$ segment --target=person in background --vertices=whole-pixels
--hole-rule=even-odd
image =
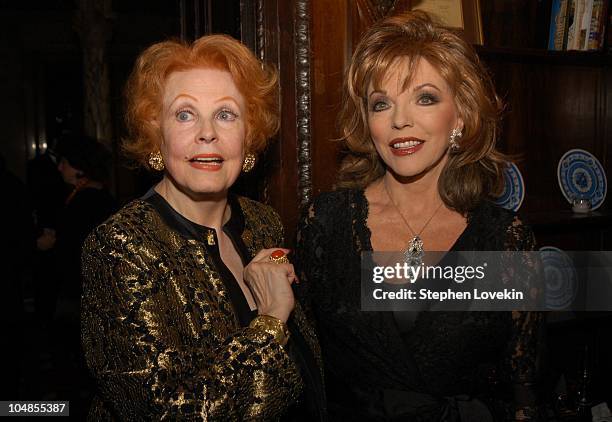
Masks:
[[[38,250],[45,242],[54,256],[54,270],[49,268],[48,275],[57,275],[58,281],[55,294],[56,303],[49,332],[49,345],[51,349],[53,370],[62,374],[62,378],[53,380],[51,385],[58,397],[71,400],[71,414],[78,417],[86,415],[88,404],[91,399],[92,385],[85,366],[80,341],[80,304],[83,280],[81,276],[81,252],[85,239],[92,230],[116,211],[116,201],[107,188],[111,161],[111,155],[107,148],[95,139],[84,135],[69,134],[61,136],[54,151],[57,156],[57,168],[68,189],[58,216],[55,232],[48,229],[37,239]]]
[[[409,12],[376,22],[358,43],[345,79],[345,101],[340,119],[347,155],[340,170],[337,191],[320,195],[305,211],[298,230],[296,266],[303,294],[311,304],[317,324],[325,365],[330,418],[340,420],[478,421],[509,420],[534,420],[538,413],[535,406],[536,348],[541,314],[526,312],[361,312],[361,252],[400,251],[413,259],[428,251],[528,251],[534,249],[534,234],[515,213],[496,206],[489,200],[500,188],[506,158],[495,148],[502,105],[490,79],[473,48],[452,31],[435,22],[425,12]]]
[[[324,420],[325,412],[320,356],[316,336],[299,305],[295,303],[291,285],[297,278],[282,246],[283,230],[278,214],[266,205],[228,193],[241,171],[250,172],[258,155],[279,126],[276,72],[264,67],[246,47],[228,36],[214,35],[201,38],[190,44],[168,40],[151,46],[139,56],[127,86],[127,122],[130,134],[124,148],[136,161],[164,175],[142,198],[129,203],[99,227],[86,240],[83,251],[82,337],[86,360],[99,388],[90,412],[90,419],[143,420]]]
[[[58,169],[58,157],[56,151],[57,139],[51,141],[47,150],[29,161],[27,165],[27,186],[33,209],[33,218],[36,229],[36,247],[31,262],[35,309],[38,323],[42,329],[46,330],[53,319],[55,313],[60,283],[59,277],[56,272],[56,256],[55,245],[58,220],[64,209],[64,202],[66,197],[71,189],[69,185],[64,182]]]
[[[60,279],[60,293],[59,302],[64,308],[57,311],[61,313],[66,311],[78,321],[82,282],[80,268],[82,247],[86,237],[92,230],[110,216],[116,209],[116,201],[107,188],[111,159],[110,153],[105,146],[93,138],[82,135],[65,135],[59,140],[56,152],[58,156],[58,168],[63,180],[70,188],[59,217],[55,235],[57,240],[55,244],[57,269]]]

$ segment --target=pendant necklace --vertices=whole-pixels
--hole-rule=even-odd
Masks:
[[[425,229],[440,209],[444,203],[442,202],[436,209],[426,222],[418,233],[414,231],[392,198],[387,187],[386,181],[384,179],[383,182],[384,188],[389,199],[396,211],[400,216],[412,235],[412,239],[410,240],[406,249],[403,253],[406,261],[409,265],[417,266],[421,264],[424,253],[424,245],[420,236]]]

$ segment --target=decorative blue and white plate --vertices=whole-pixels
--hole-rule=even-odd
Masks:
[[[557,174],[559,185],[564,196],[571,205],[575,199],[588,199],[591,204],[591,210],[595,210],[601,206],[605,199],[607,191],[607,181],[605,172],[601,164],[596,157],[587,151],[580,149],[573,149],[568,151],[563,155],[558,164]]]
[[[521,173],[517,166],[513,163],[508,163],[508,165],[504,171],[504,189],[501,195],[494,200],[496,204],[504,208],[514,211],[518,211],[524,199],[525,191],[524,181]]]
[[[561,310],[565,309],[573,303],[576,298],[578,290],[578,280],[577,273],[572,260],[564,251],[552,246],[544,246],[539,249],[540,255],[542,261],[545,283],[544,302],[548,309],[553,310]]]

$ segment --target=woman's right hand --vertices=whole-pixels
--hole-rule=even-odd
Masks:
[[[295,299],[290,285],[297,279],[292,263],[276,263],[269,260],[270,255],[277,250],[283,250],[285,254],[289,253],[289,249],[277,248],[270,249],[262,249],[245,268],[243,279],[250,289],[257,305],[259,315],[267,315],[275,317],[286,323],[295,305]]]

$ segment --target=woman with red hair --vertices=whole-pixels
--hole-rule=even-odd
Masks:
[[[127,123],[131,134],[123,147],[139,163],[163,174],[162,180],[141,198],[130,203],[95,230],[86,241],[83,252],[84,295],[82,305],[82,336],[86,359],[100,389],[89,416],[94,419],[111,419],[294,420],[322,420],[324,405],[317,340],[299,305],[295,303],[291,285],[296,276],[283,248],[283,229],[278,216],[270,207],[228,192],[240,173],[252,169],[256,156],[278,128],[277,73],[264,67],[246,47],[226,35],[204,36],[190,45],[172,40],[153,45],[140,55],[127,85]]]

